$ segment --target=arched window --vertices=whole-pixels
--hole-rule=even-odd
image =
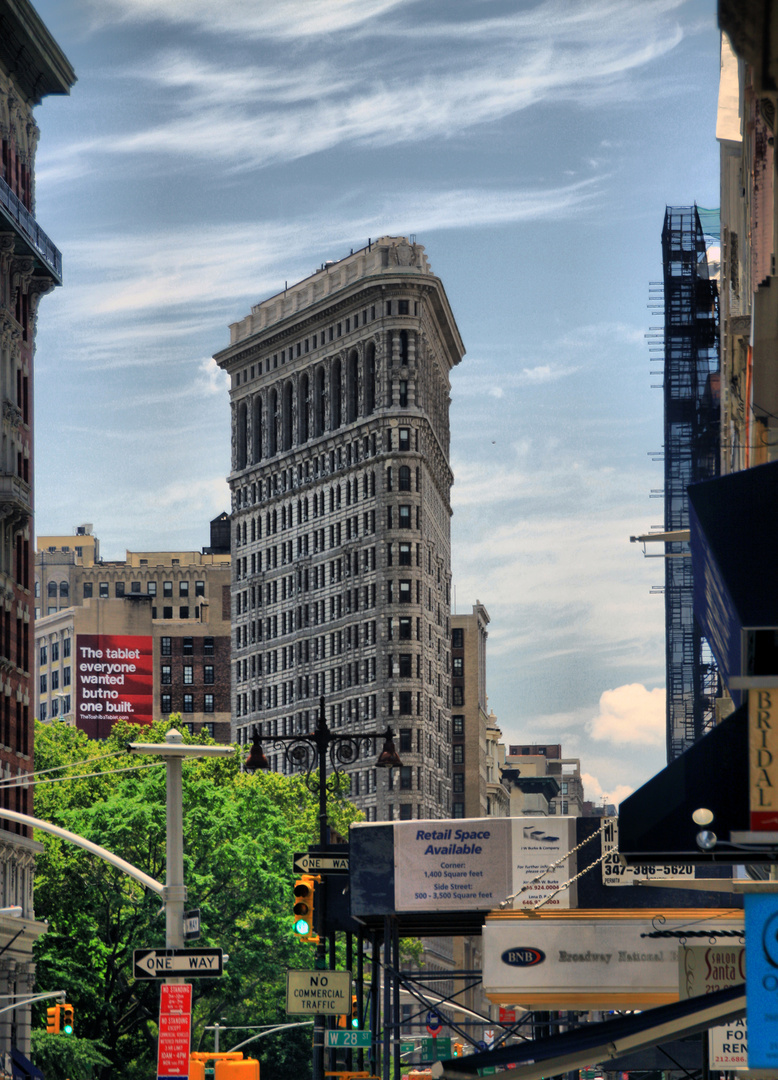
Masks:
[[[355,349],[349,355],[347,366],[347,422],[352,423],[357,420],[358,412],[359,382],[358,375],[358,355]]]
[[[366,415],[371,414],[375,408],[375,347],[373,343],[369,343],[366,350],[364,366],[364,410]]]
[[[325,420],[325,405],[326,401],[325,386],[325,370],[323,366],[319,366],[316,371],[314,385],[314,436],[317,437],[323,435],[326,427]]]
[[[390,465],[386,470],[386,490],[390,493],[393,489],[393,485],[392,468]]]
[[[341,425],[341,409],[342,379],[341,364],[339,358],[332,363],[331,376],[331,403],[330,418],[331,422],[330,426],[331,430],[337,430]]]
[[[59,592],[60,598],[69,598],[69,586],[67,581],[61,581],[59,588]]]
[[[263,420],[263,403],[260,395],[256,395],[253,404],[253,448],[252,463],[260,462],[262,458]]]
[[[293,386],[291,380],[285,383],[283,389],[282,412],[282,449],[286,451],[290,450],[292,446],[292,442]]]
[[[268,450],[271,457],[277,454],[278,450],[278,396],[276,390],[272,390],[269,395],[268,402]]]
[[[49,598],[57,598],[57,583],[53,581],[48,581],[47,592]]]
[[[308,375],[304,374],[300,380],[299,387],[298,410],[298,443],[302,444],[308,441],[309,437],[309,408],[310,402],[309,379]]]
[[[244,400],[238,404],[237,417],[236,463],[236,467],[239,471],[247,467],[247,407]]]
[[[411,469],[407,466],[401,466],[399,470],[399,491],[411,491]]]

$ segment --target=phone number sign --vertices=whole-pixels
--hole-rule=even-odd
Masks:
[[[601,831],[602,853],[604,857],[602,861],[602,881],[605,886],[629,886],[641,881],[674,881],[694,878],[694,867],[690,864],[666,865],[650,865],[624,866],[619,859],[618,850],[618,818],[608,818],[603,820]]]

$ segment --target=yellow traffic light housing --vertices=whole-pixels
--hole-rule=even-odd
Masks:
[[[350,1022],[353,1029],[358,1029],[360,1025],[360,1021],[357,995],[352,995],[351,1014]]]
[[[294,889],[294,902],[293,911],[295,919],[293,928],[296,935],[304,940],[318,944],[319,938],[314,929],[314,907],[316,882],[321,880],[318,876],[310,875],[304,875],[295,882]]]
[[[55,1034],[60,1033],[61,1017],[61,1005],[57,1005],[52,1007],[47,1008],[47,1033]]]
[[[71,1035],[74,1033],[74,1009],[72,1005],[66,1003],[61,1006],[62,1017],[61,1028],[62,1034]]]

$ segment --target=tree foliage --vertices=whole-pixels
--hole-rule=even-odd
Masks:
[[[285,1022],[285,984],[287,967],[312,967],[313,949],[292,935],[292,855],[318,839],[317,801],[300,778],[271,773],[241,774],[236,756],[185,761],[183,769],[185,875],[189,907],[200,907],[202,932],[198,947],[220,947],[229,958],[223,978],[193,981],[193,1048],[212,1048],[211,1034],[203,1029],[217,1021],[234,1026]],[[35,833],[46,849],[36,862],[35,915],[49,921],[49,930],[36,945],[37,985],[42,990],[65,990],[76,1011],[76,1034],[100,1048],[89,1067],[97,1080],[121,1075],[126,1080],[145,1080],[154,1070],[159,999],[158,982],[132,979],[132,949],[165,946],[165,920],[159,896],[80,848],[44,833]],[[109,739],[97,742],[71,727],[36,725],[35,770],[61,770],[44,774],[35,789],[35,815],[98,843],[164,883],[165,865],[165,767],[160,759],[127,755],[128,741],[162,742],[170,724],[162,721],[142,729],[120,721]],[[304,1028],[257,1043],[255,1053],[279,1075],[306,1075],[310,1068],[310,1033]],[[329,799],[329,821],[343,834],[358,811],[337,796]],[[212,742],[207,736],[185,737],[186,742]],[[228,1045],[242,1041],[239,1031]],[[47,1064],[53,1050],[45,1045]]]

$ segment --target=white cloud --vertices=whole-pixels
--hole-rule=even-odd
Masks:
[[[596,777],[587,772],[582,772],[585,794],[588,799],[598,804],[608,803],[618,806],[621,801],[633,793],[634,789],[628,785],[620,784],[606,790]]]
[[[601,695],[599,715],[590,721],[589,728],[592,738],[609,742],[619,746],[630,745],[656,747],[663,745],[665,740],[665,691],[662,687],[650,690],[637,682],[606,691]]]

